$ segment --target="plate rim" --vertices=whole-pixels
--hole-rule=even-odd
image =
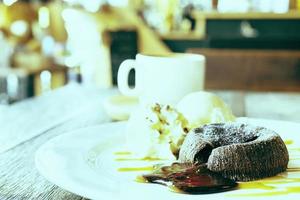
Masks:
[[[34,155],[34,160],[35,166],[39,173],[41,175],[47,180],[51,183],[61,188],[62,189],[74,194],[90,199],[97,199],[97,195],[84,195],[86,190],[84,188],[83,190],[81,186],[74,186],[74,184],[67,186],[66,184],[62,184],[58,181],[54,180],[49,174],[45,173],[45,169],[42,166],[40,159],[44,150],[45,149],[53,143],[60,140],[60,139],[67,138],[77,133],[77,134],[86,129],[92,129],[104,127],[109,126],[124,126],[127,124],[126,123],[122,121],[123,122],[113,122],[96,125],[85,127],[70,131],[54,137],[49,140],[40,146],[36,151]],[[105,199],[111,199],[119,197],[108,192],[104,192],[107,194],[102,196]],[[109,138],[113,138],[115,136],[110,134]]]

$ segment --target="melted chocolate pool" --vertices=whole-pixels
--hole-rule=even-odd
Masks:
[[[170,186],[173,190],[173,191],[186,193],[193,194],[202,194],[222,192],[232,189],[236,188],[237,184],[236,182],[230,179],[225,178],[220,175],[210,171],[206,167],[206,165],[194,165],[188,164],[174,163],[170,166],[159,167],[151,174],[144,175],[138,180],[144,180],[144,182],[151,183],[161,184],[166,186]]]

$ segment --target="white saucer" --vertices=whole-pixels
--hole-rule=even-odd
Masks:
[[[116,95],[114,96],[109,97],[103,102],[104,109],[109,116],[110,116],[112,120],[120,121],[127,120],[132,112],[138,105],[138,99],[135,97],[129,97],[121,95]]]

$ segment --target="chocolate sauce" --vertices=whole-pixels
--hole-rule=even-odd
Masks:
[[[186,193],[193,194],[202,194],[222,192],[227,191],[233,189],[237,187],[237,183],[235,181],[226,178],[207,169],[206,165],[196,165],[188,164],[174,163],[170,166],[157,167],[152,174],[143,175],[142,177],[145,182],[150,183],[163,184],[161,185],[170,186],[173,190],[173,191]]]

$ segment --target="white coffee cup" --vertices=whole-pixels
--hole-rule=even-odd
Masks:
[[[118,88],[123,95],[130,96],[138,96],[141,104],[147,104],[156,103],[174,105],[189,93],[201,90],[204,88],[205,71],[205,57],[201,55],[183,53],[179,54],[175,53],[168,56],[153,56],[137,54],[135,60],[131,59],[126,60],[121,63],[118,73]],[[135,71],[135,88],[130,88],[128,84],[128,77],[129,73],[133,68]]]

